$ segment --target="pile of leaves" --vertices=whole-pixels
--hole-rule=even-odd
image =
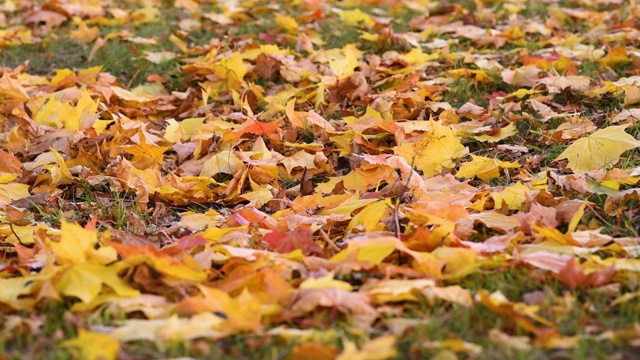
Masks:
[[[0,46],[4,55],[0,88],[0,350],[7,357],[48,357],[66,353],[89,359],[207,356],[337,359],[383,359],[397,357],[477,358],[562,355],[595,356],[613,352],[633,358],[640,343],[639,227],[640,171],[640,51],[637,47],[640,9],[618,0],[482,1],[454,4],[416,0],[326,1],[140,1],[6,0],[0,4]],[[65,57],[79,60],[63,68]]]

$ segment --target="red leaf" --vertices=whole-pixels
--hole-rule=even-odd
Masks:
[[[178,240],[177,247],[181,249],[187,249],[206,244],[210,242],[200,234],[191,234],[182,237]]]
[[[322,248],[312,240],[312,231],[308,228],[298,228],[292,232],[282,232],[275,230],[265,235],[263,239],[269,246],[270,249],[279,253],[288,253],[297,249],[301,249],[306,256],[311,253],[322,254]]]
[[[559,279],[565,284],[571,288],[584,287],[598,287],[610,283],[616,272],[614,265],[591,273],[587,275],[576,263],[575,258],[571,258],[566,264],[564,268],[562,268],[558,274]]]

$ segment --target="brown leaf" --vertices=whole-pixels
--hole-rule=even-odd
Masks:
[[[575,258],[572,257],[566,264],[564,268],[558,273],[558,277],[563,283],[572,288],[584,287],[598,287],[607,284],[611,282],[616,273],[615,265],[610,266],[602,269],[597,270],[588,274],[584,272],[582,268],[578,264]]]

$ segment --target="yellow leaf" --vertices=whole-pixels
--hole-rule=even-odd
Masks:
[[[235,80],[237,81],[229,81],[229,88],[234,89],[239,88],[239,86],[249,69],[249,68],[244,62],[242,57],[239,53],[235,52],[228,57],[223,57],[214,67],[214,72],[220,79]]]
[[[239,164],[242,164],[242,161],[232,152],[228,150],[224,150],[217,153],[206,161],[203,165],[202,170],[200,174],[201,177],[211,177],[219,173],[225,173],[229,174],[234,172]]]
[[[482,83],[493,83],[493,78],[487,74],[487,72],[483,70],[472,70],[464,68],[460,68],[462,69],[449,70],[446,74],[456,79],[464,79],[475,80]]]
[[[347,291],[351,291],[353,288],[349,283],[342,281],[334,279],[334,274],[335,273],[331,272],[324,276],[317,278],[308,278],[300,284],[299,289],[317,289],[338,288]]]
[[[421,48],[413,48],[409,53],[403,54],[398,57],[403,60],[404,60],[411,65],[421,65],[434,60],[438,59],[440,55],[436,53],[437,54],[426,54],[422,52]]]
[[[363,238],[350,241],[347,248],[331,258],[331,262],[341,262],[347,260],[354,260],[379,264],[396,249],[411,256],[418,261],[422,260],[420,253],[411,250],[399,240],[394,237],[387,236],[375,238]]]
[[[360,211],[357,215],[353,217],[347,228],[347,232],[359,225],[363,225],[366,231],[380,231],[385,229],[385,225],[380,222],[391,214],[391,201],[388,197],[387,199],[369,204]]]
[[[606,66],[610,67],[614,67],[620,64],[624,64],[633,61],[628,57],[626,47],[617,47],[612,49],[611,49],[607,55],[599,60],[600,63]]]
[[[396,357],[397,351],[395,346],[396,338],[394,335],[388,335],[366,342],[359,351],[355,344],[345,339],[343,352],[335,360],[381,360],[390,359]]]
[[[122,326],[118,327],[109,334],[110,337],[123,341],[141,340],[174,342],[175,341],[187,341],[201,337],[215,337],[220,336],[220,332],[215,330],[225,321],[211,312],[205,312],[193,315],[191,318],[179,318],[176,314],[167,319],[147,320],[134,319],[124,321]]]
[[[205,230],[198,233],[196,235],[202,236],[202,237],[215,243],[219,243],[223,236],[233,231],[240,231],[245,230],[250,226],[246,225],[242,226],[223,228],[217,226],[213,226],[209,227]]]
[[[60,241],[56,242],[49,240],[47,244],[52,251],[56,256],[56,262],[61,263],[78,263],[83,262],[89,259],[101,264],[109,263],[117,259],[117,254],[112,247],[103,247],[96,250],[94,247],[97,241],[97,231],[86,229],[77,224],[69,223],[63,219],[61,226],[61,234]]]
[[[318,214],[324,215],[329,214],[341,214],[350,217],[351,213],[356,210],[365,206],[373,202],[377,201],[377,199],[360,199],[359,193],[358,195],[357,193],[344,200],[337,206],[330,208],[331,209],[326,209]]]
[[[160,64],[171,61],[172,60],[176,58],[176,54],[173,52],[169,51],[165,51],[153,52],[145,51],[145,56],[144,58],[148,61],[155,64]]]
[[[368,27],[372,27],[376,24],[371,17],[367,14],[363,12],[359,9],[355,9],[353,10],[347,10],[339,12],[340,19],[345,23],[349,25],[355,25],[362,24]]]
[[[93,124],[92,126],[94,130],[95,130],[97,135],[100,135],[106,132],[107,132],[107,128],[110,124],[114,123],[114,120],[96,120]]]
[[[501,209],[505,203],[509,210],[519,210],[521,205],[526,199],[526,193],[531,190],[520,182],[513,185],[506,188],[500,192],[491,193],[495,203],[495,209]]]
[[[341,80],[351,76],[355,72],[355,68],[359,66],[359,62],[353,45],[348,45],[343,48],[344,57],[340,57],[336,59],[329,60],[329,65],[332,72]]]
[[[139,291],[133,288],[121,278],[118,275],[119,268],[99,265],[86,262],[74,265],[63,273],[56,281],[56,289],[63,295],[78,297],[83,303],[89,303],[95,299],[102,291],[103,284],[107,285],[118,295],[122,297],[128,297],[140,295]]]
[[[38,283],[34,277],[28,276],[23,277],[6,278],[0,278],[0,295],[0,302],[17,309],[21,308],[18,297],[30,294],[34,286]]]
[[[468,153],[468,148],[464,147],[451,129],[432,120],[429,121],[429,132],[423,136],[421,141],[414,143],[407,143],[395,147],[394,152],[405,159],[408,163],[413,165],[417,168],[422,171],[425,177],[431,177],[439,174],[445,168],[451,168],[455,166],[454,160]]]
[[[60,172],[61,178],[68,179],[72,179],[73,177],[70,173],[66,164],[64,160],[60,154],[55,149],[51,148],[50,149],[54,154],[58,167],[60,168]],[[62,179],[55,179],[54,177],[53,182],[56,183]],[[53,172],[52,174],[52,178],[53,178]]]
[[[626,125],[620,126],[611,126],[597,131],[593,134],[579,139],[565,149],[565,151],[554,160],[568,159],[568,166],[575,173],[581,173],[593,170],[601,169],[618,161],[620,156],[626,151],[640,146],[640,142],[630,135],[625,132]]]
[[[360,34],[360,38],[366,41],[375,42],[377,42],[379,38],[379,34],[374,34],[364,31],[360,31],[361,35]]]
[[[275,16],[275,21],[277,26],[282,29],[291,34],[296,34],[298,31],[298,26],[299,26],[296,20],[290,16],[279,14],[281,13],[276,13]]]
[[[473,138],[479,141],[484,142],[489,142],[494,143],[502,140],[516,134],[516,129],[513,123],[505,127],[500,129],[496,134],[490,135],[485,134],[473,136]]]
[[[422,290],[423,288],[434,287],[436,286],[435,281],[430,279],[417,279],[415,280],[384,280],[377,283],[374,286],[367,290],[367,294],[371,297],[374,302],[379,304],[388,302],[407,301],[418,301],[415,292]]]
[[[52,78],[50,82],[51,85],[57,85],[69,77],[74,76],[75,76],[75,72],[73,70],[67,69],[56,69],[56,73]]]
[[[0,98],[7,99],[22,101],[26,101],[30,99],[23,86],[18,81],[11,78],[8,71],[5,71],[3,75],[0,79]]]
[[[0,206],[10,205],[13,201],[20,199],[25,198],[31,195],[29,192],[29,185],[23,184],[9,183],[11,184],[0,184]]]
[[[99,105],[99,100],[93,100],[86,89],[83,89],[82,95],[73,109],[74,110],[72,113],[73,118],[63,119],[64,124],[67,129],[75,130],[79,130],[85,127],[85,117],[96,115],[94,116],[97,117],[96,113]]]
[[[315,160],[315,155],[310,154],[304,150],[300,150],[300,151],[291,156],[285,158],[280,162],[286,169],[288,174],[291,175],[292,170],[296,167],[312,169],[316,169]]]
[[[78,337],[64,341],[59,345],[64,348],[77,348],[80,352],[79,358],[87,360],[107,360],[116,359],[120,348],[120,343],[116,340],[106,335],[100,333],[79,329]]]
[[[567,234],[575,231],[579,222],[583,216],[586,208],[587,201],[584,201],[580,206],[570,221],[568,227]]]
[[[518,168],[519,166],[518,162],[506,162],[495,159],[479,156],[471,155],[473,161],[462,164],[455,177],[470,178],[477,177],[483,180],[487,180],[501,176],[500,174],[499,168]]]
[[[100,31],[98,27],[88,27],[84,21],[80,21],[78,25],[78,29],[69,31],[70,37],[79,42],[83,44],[87,44],[91,42],[99,35]]]
[[[123,151],[133,155],[131,161],[138,169],[143,170],[151,168],[155,165],[161,165],[164,159],[163,153],[167,150],[167,147],[159,146],[152,143],[147,143],[143,130],[138,132],[139,138],[139,143],[121,148]]]
[[[165,133],[163,137],[168,141],[172,143],[176,143],[180,141],[183,137],[180,130],[180,124],[175,119],[171,118],[166,120],[167,125],[165,129]],[[95,123],[94,126],[95,129]]]
[[[62,260],[74,263],[78,263],[83,261],[86,259],[88,250],[92,249],[97,241],[97,231],[84,229],[84,228],[77,224],[68,222],[63,219],[61,225],[61,237],[59,242],[50,242],[49,246],[56,256],[56,260]]]

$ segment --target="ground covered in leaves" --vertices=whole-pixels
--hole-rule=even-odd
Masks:
[[[302,1],[4,0],[0,6],[0,358],[41,358],[128,359],[170,357],[321,359],[454,358],[635,358],[640,356],[640,240],[639,236],[640,124],[640,7],[622,0],[468,1],[452,3],[424,0]]]

